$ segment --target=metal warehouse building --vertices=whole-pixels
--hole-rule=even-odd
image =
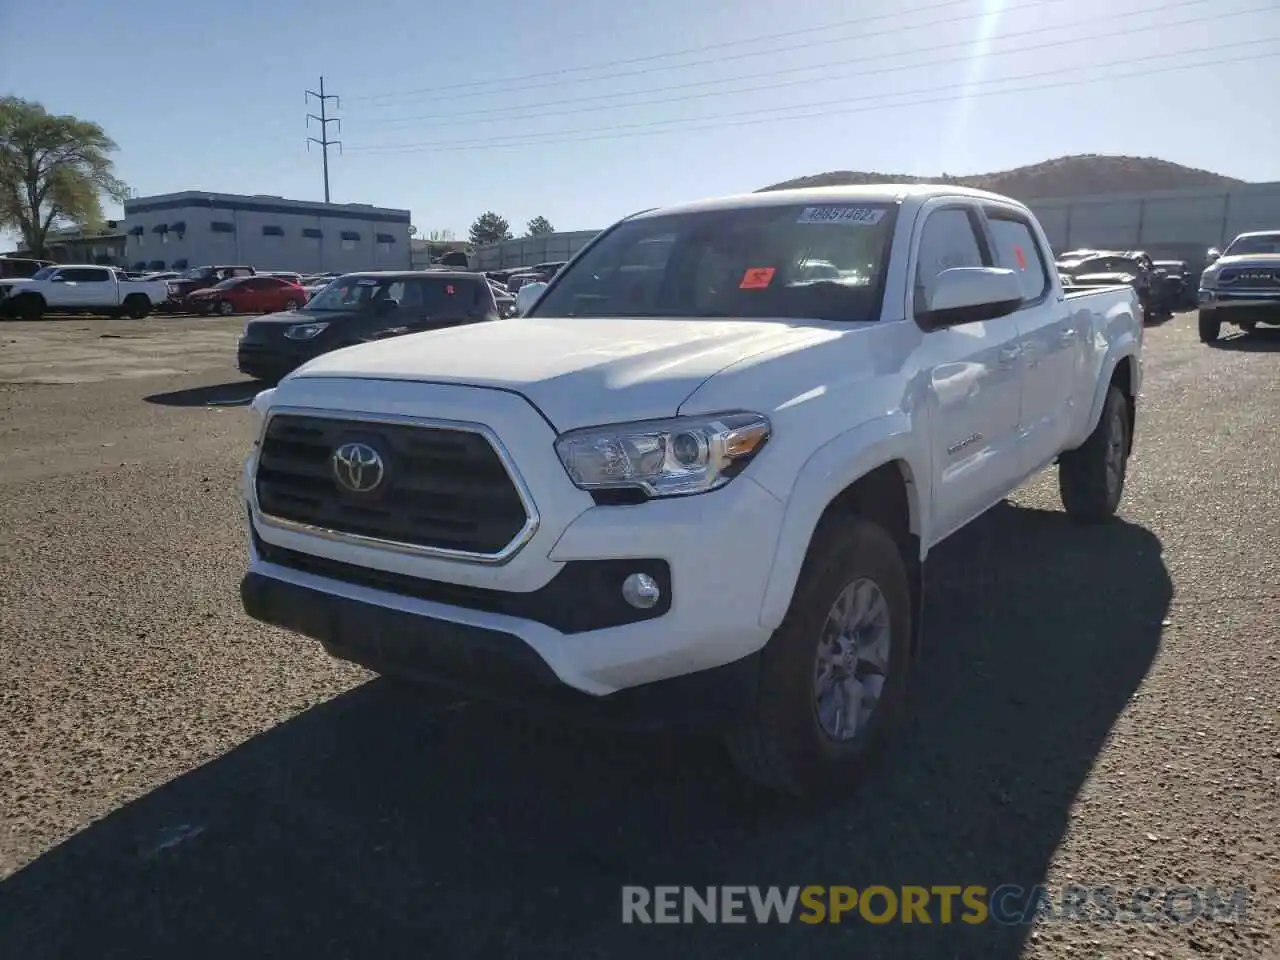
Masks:
[[[1209,246],[1223,246],[1240,233],[1253,230],[1280,229],[1280,182],[1245,184],[1225,190],[1221,187],[1034,200],[1027,203],[1039,218],[1053,248],[1059,252],[1080,248],[1144,249],[1155,258],[1184,259],[1198,265]]]
[[[188,191],[126,200],[123,226],[126,238],[125,261],[132,269],[175,269],[216,264],[246,264],[262,269],[310,273],[384,269],[407,269],[410,265],[409,235],[410,211],[357,204],[332,204],[288,200],[281,198]]]

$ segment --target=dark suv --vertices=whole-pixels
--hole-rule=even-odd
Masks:
[[[238,345],[238,367],[241,372],[260,380],[275,381],[316,356],[347,346],[389,337],[499,319],[500,312],[488,280],[480,273],[432,271],[358,273],[346,275],[330,283],[300,310],[256,318],[248,323]]]

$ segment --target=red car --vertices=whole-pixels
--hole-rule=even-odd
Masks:
[[[188,309],[201,314],[215,313],[226,316],[245,313],[264,314],[296,310],[307,302],[307,294],[301,285],[278,277],[258,276],[228,278],[214,286],[191,293],[185,300]]]

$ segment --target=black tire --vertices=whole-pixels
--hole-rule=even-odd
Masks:
[[[150,314],[152,307],[150,300],[146,296],[139,294],[131,294],[125,298],[122,308],[123,314],[131,319],[138,320],[144,319]]]
[[[1201,310],[1198,315],[1199,336],[1201,341],[1205,343],[1214,343],[1220,338],[1222,322],[1216,318],[1211,311],[1205,311]]]
[[[913,609],[907,567],[897,542],[881,527],[867,519],[840,513],[826,515],[815,532],[786,617],[763,650],[756,701],[747,722],[728,734],[727,747],[744,776],[770,789],[795,796],[838,794],[853,785],[878,755],[903,706],[909,682]],[[877,585],[888,609],[890,646],[884,684],[879,700],[864,729],[848,740],[835,740],[819,723],[815,703],[815,665],[828,614],[844,589],[863,578]]]
[[[1118,509],[1123,493],[1128,459],[1132,444],[1132,422],[1128,400],[1113,383],[1109,388],[1097,426],[1082,446],[1061,455],[1059,465],[1059,485],[1062,502],[1069,516],[1081,522],[1100,522],[1112,518]]]
[[[234,306],[231,302],[224,300],[217,301],[216,308],[215,307],[217,313],[222,316],[232,316],[235,312]]]
[[[40,321],[43,317],[46,305],[41,296],[28,294],[17,297],[13,305],[14,314],[21,320],[28,321]]]

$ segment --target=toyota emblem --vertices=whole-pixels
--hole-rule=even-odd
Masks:
[[[370,445],[359,442],[348,442],[335,449],[331,458],[331,465],[335,478],[341,487],[353,493],[370,493],[381,485],[385,477],[385,464],[381,454]]]

